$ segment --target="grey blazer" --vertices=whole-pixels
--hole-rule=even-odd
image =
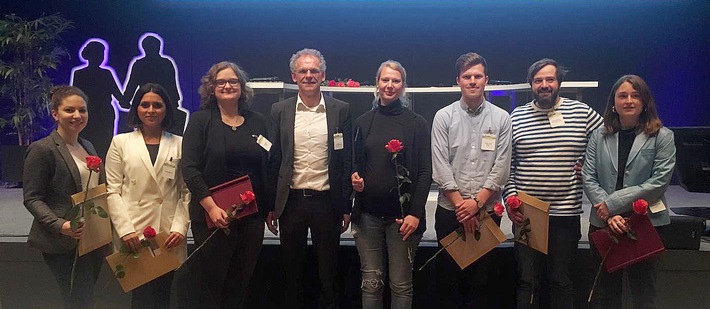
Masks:
[[[667,209],[656,213],[648,212],[649,217],[654,226],[666,225],[670,223],[668,208],[664,194],[670,181],[676,161],[675,155],[676,151],[673,132],[663,126],[655,137],[650,137],[644,133],[638,134],[634,141],[625,167],[618,167],[618,133],[607,135],[602,134],[604,127],[600,127],[594,131],[587,145],[585,164],[582,172],[584,183],[584,191],[593,205],[603,202],[608,206],[611,215],[617,215],[632,211],[632,203],[636,200],[642,198],[652,205],[661,199]],[[594,210],[590,215],[590,223],[597,227],[603,227],[607,225],[605,221],[599,218]],[[615,191],[618,172],[625,172],[623,188]]]
[[[71,195],[82,191],[81,179],[78,168],[66,145],[55,129],[49,136],[30,144],[25,155],[23,175],[23,185],[24,205],[34,217],[28,239],[29,244],[45,253],[66,253],[76,248],[76,240],[60,233],[62,225],[67,221],[64,217],[66,212],[72,207]],[[79,141],[90,155],[96,155],[96,151],[91,143],[79,137]],[[99,174],[99,183],[105,183],[105,175],[103,165]]]
[[[352,160],[351,117],[349,111],[349,105],[345,102],[324,95],[328,135],[328,154],[329,160],[328,171],[331,201],[336,213],[340,215],[350,213],[352,206],[350,199],[352,191],[350,176],[352,172]],[[293,172],[294,150],[294,132],[296,103],[297,97],[295,96],[273,104],[271,110],[272,128],[275,132],[271,135],[273,139],[272,154],[269,169],[270,185],[276,187],[276,193],[274,209],[276,218],[280,217],[285,207],[289,194],[291,180]],[[333,137],[335,133],[343,133],[344,148],[340,150],[334,150]]]

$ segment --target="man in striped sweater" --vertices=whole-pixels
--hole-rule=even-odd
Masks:
[[[579,101],[559,97],[560,84],[565,72],[553,59],[542,59],[529,66],[527,79],[531,86],[534,100],[522,106],[515,108],[511,115],[512,125],[512,161],[510,178],[504,189],[504,197],[516,195],[519,190],[550,203],[548,256],[515,242],[515,253],[519,278],[516,295],[518,308],[538,308],[541,272],[544,268],[550,285],[550,308],[574,308],[574,284],[571,276],[580,237],[580,217],[582,213],[582,180],[576,176],[574,167],[576,162],[583,158],[589,136],[602,122],[602,117],[589,106]],[[508,215],[515,224],[520,225],[524,219],[520,212],[509,208]]]

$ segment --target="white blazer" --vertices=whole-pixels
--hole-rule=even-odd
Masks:
[[[181,156],[182,146],[182,137],[163,131],[155,166],[152,163],[140,129],[135,131],[114,136],[107,154],[105,165],[107,178],[108,207],[114,230],[114,244],[120,244],[120,238],[132,232],[140,234],[148,226],[153,227],[156,231],[165,233],[178,232],[186,237],[189,224],[188,204],[190,200],[190,194],[183,180],[182,175],[178,167]],[[181,255],[184,261],[187,251],[186,242],[176,249],[181,250]],[[174,176],[171,180],[165,172],[170,169],[171,164],[174,168]]]

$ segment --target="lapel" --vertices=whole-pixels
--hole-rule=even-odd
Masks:
[[[331,158],[334,147],[333,146],[333,135],[338,132],[341,128],[338,128],[339,120],[339,110],[337,110],[332,101],[329,97],[324,97],[325,104],[326,108],[327,135],[328,147],[328,157]]]
[[[606,135],[604,138],[606,145],[607,154],[611,160],[612,165],[615,171],[619,171],[618,162],[618,132],[611,135]]]
[[[645,132],[641,132],[643,133],[638,134],[634,140],[634,142],[630,151],[626,166],[629,166],[630,164],[638,154],[641,149],[646,142],[649,138],[647,134]]]
[[[168,161],[172,159],[171,154],[172,153],[173,141],[174,140],[172,134],[167,132],[168,131],[163,131],[160,142],[159,151],[156,159],[156,163],[154,167],[156,174],[161,171],[164,164]]]
[[[80,173],[72,156],[61,137],[55,129],[50,135],[52,138],[63,160],[70,172],[72,178],[73,178],[76,190],[76,192],[80,192],[84,190],[82,190],[81,178]]]
[[[145,168],[149,173],[153,180],[157,183],[157,176],[153,165],[151,161],[149,153],[146,146],[140,130],[137,129],[130,133],[128,146],[132,151],[136,151],[140,158]],[[162,138],[161,143],[162,145]]]
[[[294,157],[294,139],[295,121],[295,117],[297,97],[293,97],[293,98],[285,102],[284,111],[282,118],[283,123],[282,128],[286,128],[285,132],[286,136],[285,140],[282,143],[282,149],[286,150],[286,153],[282,155],[287,158],[293,163]]]

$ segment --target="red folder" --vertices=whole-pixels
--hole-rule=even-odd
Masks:
[[[647,215],[643,215],[633,214],[627,222],[637,239],[633,240],[625,234],[616,234],[610,231],[608,227],[591,233],[590,238],[594,243],[601,257],[604,257],[608,253],[604,265],[606,269],[610,273],[642,261],[653,257],[665,251],[665,248],[657,232],[650,221]],[[614,235],[619,242],[615,243],[609,236]]]
[[[245,175],[236,179],[223,183],[214,187],[210,188],[212,195],[211,195],[217,206],[226,211],[234,207],[233,205],[240,206],[242,202],[239,194],[249,191],[253,191],[252,185],[249,177]],[[245,206],[234,215],[238,219],[251,214],[258,212],[256,200],[253,201]],[[208,213],[205,211],[207,227],[212,228],[216,226],[210,218]]]

